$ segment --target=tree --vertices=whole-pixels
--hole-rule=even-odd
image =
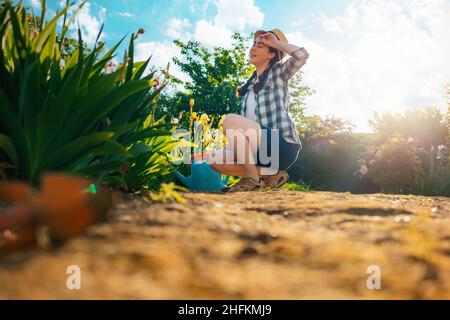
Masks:
[[[306,104],[306,97],[310,96],[316,92],[309,87],[300,85],[303,79],[303,72],[299,72],[293,76],[290,81],[289,86],[289,90],[291,99],[290,104],[290,109],[289,111],[292,117],[293,121],[297,124],[301,124],[305,117],[304,113]]]
[[[307,140],[311,138],[321,137],[325,137],[338,134],[351,134],[353,130],[354,125],[349,122],[339,118],[333,116],[322,119],[319,115],[315,115],[307,116],[303,115],[297,125],[297,128],[299,132],[301,137]]]
[[[169,92],[162,95],[157,111],[161,116],[165,114],[177,117],[180,112],[189,110],[189,101],[192,97],[195,101],[194,111],[218,116],[229,113],[238,113],[241,107],[240,102],[236,94],[237,89],[251,74],[254,70],[246,58],[248,50],[245,44],[246,38],[236,32],[233,36],[234,42],[231,49],[227,49],[219,47],[213,48],[212,52],[198,42],[194,41],[189,41],[185,43],[180,40],[175,40],[174,43],[180,48],[182,57],[181,59],[173,58],[174,63],[179,66],[182,71],[189,76],[189,80],[185,81],[172,77],[171,84],[183,88],[173,94]]]

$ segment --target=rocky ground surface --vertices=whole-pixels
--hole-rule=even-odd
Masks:
[[[376,298],[419,299],[450,298],[450,198],[436,197],[388,195],[381,194],[355,195],[345,193],[277,191],[251,193],[221,194],[184,193],[185,203],[163,204],[122,195],[108,222],[90,227],[83,235],[72,239],[59,248],[48,250],[29,248],[0,258],[0,299],[16,298],[157,299],[291,299],[318,298],[333,299]],[[81,290],[69,290],[66,286],[69,265],[78,265],[81,271]],[[367,282],[373,271],[369,266],[378,266],[381,273],[381,290],[368,290]]]

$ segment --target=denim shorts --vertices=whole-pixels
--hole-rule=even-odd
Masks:
[[[302,148],[301,144],[290,142],[286,140],[278,134],[274,134],[278,137],[279,147],[279,170],[287,170],[297,159]],[[265,144],[266,148],[261,145],[258,151],[256,165],[262,167],[269,168],[272,164],[271,160],[269,163],[265,164],[262,163],[260,157],[260,153],[265,156],[272,157],[277,155],[272,155],[272,147],[271,138],[274,133],[274,131],[262,125],[261,128],[266,130],[262,132],[261,140],[261,144]],[[267,140],[263,137],[267,133]]]

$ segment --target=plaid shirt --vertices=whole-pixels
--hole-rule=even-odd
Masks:
[[[270,70],[263,88],[255,95],[257,105],[256,112],[256,116],[260,124],[271,129],[278,129],[280,137],[289,138],[301,145],[301,142],[296,130],[295,126],[289,114],[290,99],[289,94],[289,79],[305,64],[299,49],[292,53],[291,57],[284,62],[277,62]],[[245,103],[247,95],[242,100],[242,106],[241,115],[245,117],[246,107]]]

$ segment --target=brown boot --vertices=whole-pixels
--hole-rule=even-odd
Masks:
[[[284,171],[279,170],[277,174],[268,176],[262,176],[261,179],[266,187],[274,189],[279,188],[289,181],[289,175]]]

